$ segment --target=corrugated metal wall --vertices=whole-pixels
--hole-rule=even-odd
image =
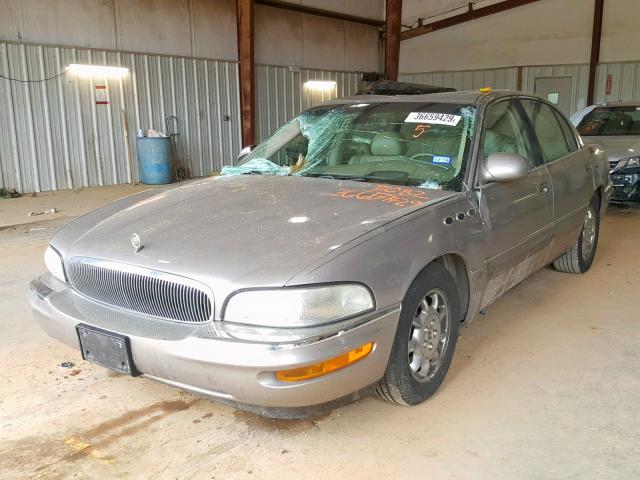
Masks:
[[[0,186],[27,192],[127,183],[130,179],[121,115],[123,109],[128,119],[136,179],[135,136],[137,129],[166,130],[165,118],[175,114],[179,122],[178,153],[192,176],[206,175],[234,162],[241,145],[237,63],[232,62],[84,49],[5,43],[0,43],[0,72],[15,79],[44,79],[60,72],[71,62],[129,67],[131,73],[123,79],[82,78],[67,74],[44,82],[22,83],[0,78]],[[288,67],[257,65],[256,72],[257,139],[262,140],[278,127],[304,109],[331,98],[352,95],[357,91],[361,73],[305,69],[293,70]],[[514,90],[517,86],[517,67],[486,70],[400,74],[401,81],[452,87],[461,90],[476,89],[485,86]],[[640,99],[640,62],[599,64],[597,72],[596,101]],[[533,93],[536,77],[573,76],[572,113],[586,105],[588,77],[588,64],[523,67],[522,90]],[[95,85],[107,85],[109,105],[95,105]],[[317,90],[304,87],[307,80],[334,80],[335,88]],[[605,94],[607,75],[612,75],[611,94]]]
[[[517,90],[517,67],[510,67],[497,69],[409,74],[401,74],[401,79],[405,81],[451,87],[461,90],[469,90],[489,86],[495,89],[504,89]],[[522,91],[534,94],[535,79],[539,77],[560,76],[573,76],[574,84],[572,100],[572,113],[583,107],[586,102],[588,79],[588,65],[558,65],[556,66],[537,66],[523,67],[522,74]]]
[[[460,90],[476,89],[485,86],[503,89],[517,89],[517,67],[510,68],[483,70],[400,74],[400,79],[404,81],[450,87]],[[612,63],[602,63],[597,66],[595,93],[595,102],[640,99],[640,61],[636,62]],[[589,64],[574,64],[567,65],[527,66],[522,69],[522,91],[534,93],[536,78],[560,76],[569,76],[573,78],[573,88],[571,106],[571,114],[586,106],[587,101]],[[611,93],[606,95],[607,76],[612,75]]]
[[[399,76],[399,80],[414,83],[438,86],[450,87],[460,90],[471,90],[489,86],[495,89],[516,89],[517,83],[517,68],[500,68],[496,69],[459,71],[401,74]]]
[[[573,78],[573,86],[570,115],[574,113],[578,110],[586,106],[587,99],[589,68],[588,64],[576,64],[572,65],[535,66],[523,67],[523,80],[522,91],[534,93],[536,78],[547,77],[568,76]]]
[[[130,182],[126,149],[120,110],[126,111],[135,165],[135,135],[138,128],[165,130],[165,117],[175,115],[180,121],[179,152],[192,176],[206,175],[235,160],[240,147],[239,99],[237,65],[232,62],[115,52],[109,51],[0,43],[0,71],[6,76],[21,79],[39,79],[49,77],[61,71],[70,63],[81,63],[128,67],[131,73],[123,79],[100,79],[82,78],[67,74],[45,82],[21,83],[0,78],[0,177],[2,186],[15,188],[23,192],[51,190]],[[95,105],[95,88],[96,84],[107,85],[109,105]]]
[[[293,71],[286,67],[263,65],[256,65],[256,81],[257,139],[261,141],[276,130],[280,126],[300,112],[314,105],[333,98],[354,95],[358,89],[361,73],[301,69]],[[335,88],[327,89],[310,89],[303,85],[309,80],[332,80],[336,82]]]
[[[596,83],[595,98],[597,102],[621,100],[640,100],[640,61],[635,62],[613,63],[605,63],[598,65],[597,72],[597,79]],[[611,89],[611,93],[606,95],[607,76],[612,75]]]
[[[126,147],[120,111],[125,110],[134,159],[134,175],[137,179],[135,136],[138,129],[167,130],[165,118],[174,114],[179,121],[178,154],[192,176],[206,175],[234,162],[241,145],[237,63],[231,62],[85,49],[4,43],[0,43],[0,73],[11,78],[34,80],[51,77],[72,63],[81,63],[129,67],[130,74],[122,79],[83,78],[68,74],[43,82],[23,83],[0,78],[0,186],[29,192],[126,183],[130,181]],[[290,118],[312,105],[334,97],[355,94],[360,78],[360,73],[303,69],[292,71],[286,67],[259,65],[257,69],[256,97],[258,139],[263,139]],[[306,80],[335,80],[336,88],[315,91],[304,87]],[[107,85],[109,105],[96,105],[96,85]]]

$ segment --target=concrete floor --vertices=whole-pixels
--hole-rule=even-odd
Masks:
[[[136,478],[223,479],[249,478],[308,479],[312,478],[549,479],[640,479],[640,313],[638,297],[640,282],[640,210],[613,208],[603,220],[598,256],[589,274],[577,277],[545,269],[502,297],[462,333],[450,372],[438,394],[424,404],[411,408],[394,407],[371,397],[316,419],[286,422],[267,420],[146,380],[120,376],[80,360],[79,353],[48,338],[34,324],[24,298],[28,281],[44,269],[41,259],[49,235],[75,213],[131,191],[131,186],[47,194],[45,206],[66,209],[54,218],[35,218],[36,223],[12,227],[5,212],[17,212],[38,199],[0,200],[0,356],[0,478]],[[72,370],[59,368],[62,361],[76,362]],[[17,220],[35,220],[23,214]]]

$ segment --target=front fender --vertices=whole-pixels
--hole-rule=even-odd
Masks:
[[[469,281],[470,297],[483,288],[476,280],[480,277],[473,272],[483,271],[484,257],[482,247],[485,234],[477,209],[466,196],[460,195],[397,220],[372,232],[356,245],[348,245],[335,251],[328,257],[310,266],[289,280],[286,285],[310,284],[324,282],[357,281],[368,285],[374,293],[378,308],[384,308],[399,304],[403,299],[412,281],[426,265],[449,254],[456,254],[465,264]],[[454,218],[453,223],[447,224],[443,221],[447,217]]]

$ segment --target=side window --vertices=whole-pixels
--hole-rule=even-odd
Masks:
[[[573,128],[570,125],[566,119],[556,111],[554,111],[557,119],[560,124],[563,131],[569,147],[569,150],[572,152],[578,150],[578,147]]]
[[[484,117],[484,128],[483,153],[485,158],[494,153],[516,153],[527,159],[532,167],[535,167],[535,159],[532,147],[527,130],[518,111],[515,103],[511,101],[502,101],[489,106]]]
[[[542,152],[544,163],[552,162],[562,157],[575,150],[577,147],[571,147],[558,117],[552,108],[545,104],[534,100],[520,100],[528,117],[532,124]]]

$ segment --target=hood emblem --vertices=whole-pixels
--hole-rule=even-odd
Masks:
[[[140,236],[136,233],[133,233],[130,238],[131,243],[134,249],[135,253],[137,253],[144,248],[142,244]]]

